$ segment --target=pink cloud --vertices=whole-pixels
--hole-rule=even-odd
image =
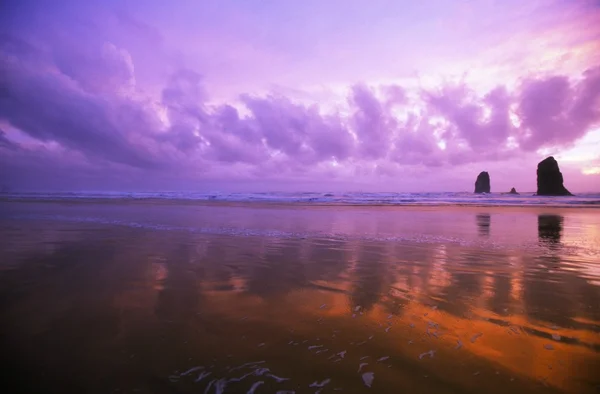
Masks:
[[[546,146],[568,146],[584,135],[590,128],[600,122],[600,111],[598,107],[598,100],[600,96],[600,67],[584,71],[583,78],[579,82],[573,83],[565,76],[556,76],[543,79],[529,79],[524,81],[519,98],[519,114],[522,120],[521,133],[519,140],[523,149],[534,150]]]
[[[480,101],[466,85],[462,84],[458,86],[445,86],[437,93],[426,93],[426,101],[431,111],[442,116],[452,125],[444,134],[448,140],[462,138],[475,150],[504,150],[503,144],[514,131],[509,118],[509,107],[511,103],[511,98],[504,87],[498,87],[487,93]],[[485,119],[484,112],[484,105],[490,110],[489,119]]]
[[[467,168],[476,175],[483,166],[500,168],[521,156],[535,161],[538,150],[570,147],[600,124],[600,66],[593,67],[577,75],[558,72],[541,74],[535,70],[522,69],[517,86],[499,79],[487,90],[465,78],[459,83],[441,83],[435,88],[415,88],[413,83],[374,82],[358,77],[342,84],[348,93],[341,101],[310,101],[301,84],[269,92],[261,79],[278,73],[284,65],[292,76],[304,68],[315,71],[314,63],[302,56],[320,52],[331,43],[349,45],[344,36],[323,36],[324,47],[315,48],[279,21],[268,29],[284,29],[289,38],[251,37],[243,41],[239,35],[254,32],[257,27],[254,14],[233,18],[241,23],[230,33],[202,47],[201,56],[166,54],[165,46],[178,36],[177,29],[161,31],[123,11],[101,13],[95,18],[88,17],[91,9],[46,17],[38,9],[33,18],[48,30],[32,25],[6,24],[0,31],[0,121],[40,142],[56,144],[78,160],[54,153],[43,153],[47,167],[80,176],[92,170],[94,180],[114,170],[160,180],[165,186],[170,175],[174,179],[262,179],[266,176],[289,180],[315,178],[322,182],[379,179],[405,174],[426,178],[421,169],[437,172],[447,168]],[[35,184],[35,171],[27,169],[27,161],[42,151],[21,144],[8,133],[0,132],[0,154],[3,164],[26,175]],[[246,77],[257,72],[260,89],[239,92],[229,100],[214,100],[223,96],[215,81],[224,81],[238,69]],[[393,60],[393,56],[365,56],[376,52],[365,47],[361,68],[378,61],[383,75],[392,75],[383,59]],[[81,12],[95,23],[66,23],[70,17]],[[302,75],[308,80],[329,77],[337,71],[331,67],[321,75]],[[299,45],[299,53],[285,52],[288,38]],[[226,44],[231,41],[232,48],[247,48],[238,58]],[[349,65],[345,76],[363,76]],[[383,9],[370,10],[369,18],[383,15]],[[281,59],[298,61],[295,69]],[[589,42],[588,34],[581,40],[571,37],[574,42]],[[218,31],[220,24],[213,20],[209,25]],[[356,42],[368,41],[373,36],[364,36]],[[433,38],[424,33],[423,44]],[[268,64],[271,59],[278,59],[271,69]],[[340,28],[349,29],[340,18]],[[221,51],[228,54],[212,60]],[[211,31],[201,30],[206,39]],[[362,15],[355,9],[353,19]],[[321,30],[333,34],[326,25]],[[189,19],[180,22],[189,27]]]
[[[360,173],[369,168],[357,163],[376,162],[375,172],[388,175],[400,168],[385,162],[433,167],[502,160],[517,155],[520,150],[526,151],[546,146],[568,146],[585,134],[586,130],[600,120],[595,104],[598,98],[598,72],[596,68],[585,72],[578,82],[563,76],[524,80],[520,91],[512,95],[501,85],[479,98],[465,85],[448,85],[435,92],[424,91],[425,102],[420,113],[416,113],[402,86],[384,86],[381,99],[370,86],[359,84],[352,87],[348,97],[350,115],[346,118],[338,113],[324,114],[317,105],[302,105],[277,95],[258,96],[242,95],[240,99],[248,113],[244,117],[231,105],[207,105],[208,96],[200,75],[190,70],[179,70],[171,76],[163,89],[161,100],[166,109],[170,126],[165,130],[145,101],[121,96],[117,91],[91,89],[63,73],[50,73],[39,70],[39,64],[20,60],[14,56],[4,57],[2,65],[7,77],[2,84],[6,93],[1,100],[0,117],[32,137],[45,141],[54,141],[93,160],[108,161],[145,169],[149,171],[187,166],[191,163],[214,164],[219,168],[228,163],[243,163],[252,167],[255,176],[272,167],[285,168],[290,177],[311,171],[310,167],[323,169],[321,163],[352,166]],[[521,125],[517,128],[509,121],[509,107],[518,106]],[[402,121],[393,114],[395,109],[408,110],[408,117]],[[444,119],[446,126],[436,126],[430,122],[433,116]],[[18,146],[3,135],[3,149]],[[512,137],[521,145],[510,147],[505,144]],[[331,167],[327,172],[342,173]],[[101,86],[101,74],[95,74]],[[490,113],[484,116],[484,106]]]

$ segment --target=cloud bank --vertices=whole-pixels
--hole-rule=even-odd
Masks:
[[[143,84],[144,76],[138,76],[136,60],[129,49],[109,40],[111,34],[97,35],[88,32],[75,38],[60,29],[51,29],[45,37],[38,34],[23,35],[9,27],[0,33],[0,157],[2,182],[19,184],[18,179],[27,179],[33,184],[48,176],[96,179],[102,184],[103,175],[168,179],[295,179],[351,181],[356,178],[374,176],[398,176],[411,173],[411,168],[436,169],[505,161],[543,151],[557,151],[571,147],[600,123],[600,65],[592,65],[577,75],[525,72],[512,84],[499,83],[484,91],[464,80],[444,82],[432,88],[410,84],[354,82],[343,87],[335,104],[303,100],[270,91],[242,92],[228,102],[214,100],[201,70],[180,66],[165,68],[162,81]],[[120,12],[114,23],[138,30],[146,26]],[[161,43],[160,35],[147,27],[142,36]]]

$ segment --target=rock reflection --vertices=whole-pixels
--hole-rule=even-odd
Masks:
[[[561,270],[561,260],[560,247],[563,228],[563,217],[558,215],[538,215],[538,235],[540,245],[544,247],[539,256],[534,257],[535,275],[527,275],[524,279],[523,297],[529,316],[532,318],[561,325],[568,325],[572,322],[576,299],[563,290],[562,286],[569,275]]]
[[[560,244],[561,239],[563,230],[563,224],[564,218],[559,215],[538,215],[538,234],[540,242],[546,244],[555,246]]]
[[[476,218],[479,236],[489,236],[490,234],[491,217],[490,214],[478,214],[477,213]]]

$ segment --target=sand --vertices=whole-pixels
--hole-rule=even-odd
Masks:
[[[600,211],[588,209],[448,207],[362,207],[231,204],[18,203],[0,203],[0,314],[3,362],[12,381],[23,392],[205,392],[217,393],[334,392],[337,388],[346,393],[596,392],[600,379]]]

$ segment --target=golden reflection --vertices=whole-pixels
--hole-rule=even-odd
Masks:
[[[511,303],[517,306],[521,311],[523,307],[522,303],[523,299],[523,268],[522,270],[523,265],[521,259],[517,256],[509,256],[509,263],[512,268],[513,267],[512,271],[510,275],[510,291]]]
[[[580,363],[597,362],[598,354],[589,347],[600,347],[600,339],[595,332],[584,330],[553,329],[528,320],[518,315],[510,316],[500,324],[492,321],[497,317],[480,309],[473,309],[471,319],[456,316],[416,302],[408,302],[402,309],[402,315],[389,318],[389,313],[380,306],[362,314],[354,312],[343,293],[324,294],[319,292],[296,291],[287,295],[280,303],[274,304],[255,298],[240,299],[224,293],[219,294],[212,305],[215,311],[226,314],[232,319],[244,315],[263,324],[276,325],[300,338],[311,338],[310,343],[323,343],[323,330],[314,328],[322,324],[329,328],[331,324],[343,331],[347,342],[338,344],[336,349],[345,349],[358,355],[376,357],[384,354],[373,354],[369,347],[385,349],[385,353],[412,359],[417,362],[419,355],[432,349],[436,350],[436,364],[445,369],[457,364],[463,364],[463,369],[450,379],[462,382],[482,370],[513,379],[533,379],[547,385],[571,392],[582,389],[577,382],[591,379],[589,370],[579,368]],[[432,366],[428,373],[441,373]],[[553,340],[551,335],[560,335],[560,339]],[[574,338],[580,345],[569,343]],[[318,305],[326,305],[325,309],[320,309]],[[470,359],[469,354],[478,357]]]
[[[448,272],[446,268],[448,256],[446,249],[446,245],[441,244],[434,247],[434,253],[431,260],[431,267],[432,275],[430,275],[427,284],[430,295],[435,296],[443,292],[444,289],[450,285],[451,277],[450,273]]]
[[[472,266],[467,274],[454,264],[460,251],[443,245],[423,250],[419,245],[390,248],[372,243],[353,242],[344,244],[344,250],[353,251],[345,255],[350,260],[357,259],[350,276],[343,274],[332,280],[309,280],[309,286],[285,291],[276,300],[262,296],[239,296],[229,292],[210,293],[211,310],[232,320],[243,316],[260,324],[280,327],[284,331],[305,338],[320,338],[324,333],[319,326],[336,327],[343,331],[348,343],[337,345],[351,348],[359,342],[367,354],[370,346],[387,349],[389,353],[417,361],[421,354],[435,348],[437,364],[446,369],[457,363],[470,366],[466,370],[454,371],[452,377],[435,368],[425,373],[441,374],[447,379],[468,386],[468,380],[481,369],[513,379],[530,379],[543,385],[570,392],[587,389],[584,382],[594,378],[589,369],[580,366],[597,364],[600,339],[592,329],[594,321],[573,317],[573,321],[589,327],[576,329],[555,326],[524,314],[527,304],[523,297],[523,268],[529,264],[520,255],[496,256],[506,260],[506,270],[482,270]],[[554,245],[560,241],[560,219],[544,217],[540,219],[540,240]],[[391,264],[395,260],[390,252],[407,255],[417,253],[421,256],[418,263],[407,261]],[[458,299],[450,300],[446,297],[457,283],[466,293],[456,293]],[[438,302],[467,303],[468,307],[456,309],[456,305],[437,306]],[[308,243],[304,240],[301,248],[306,249]],[[322,256],[320,251],[309,256]],[[311,247],[318,248],[316,241]],[[498,309],[494,302],[500,302]]]

